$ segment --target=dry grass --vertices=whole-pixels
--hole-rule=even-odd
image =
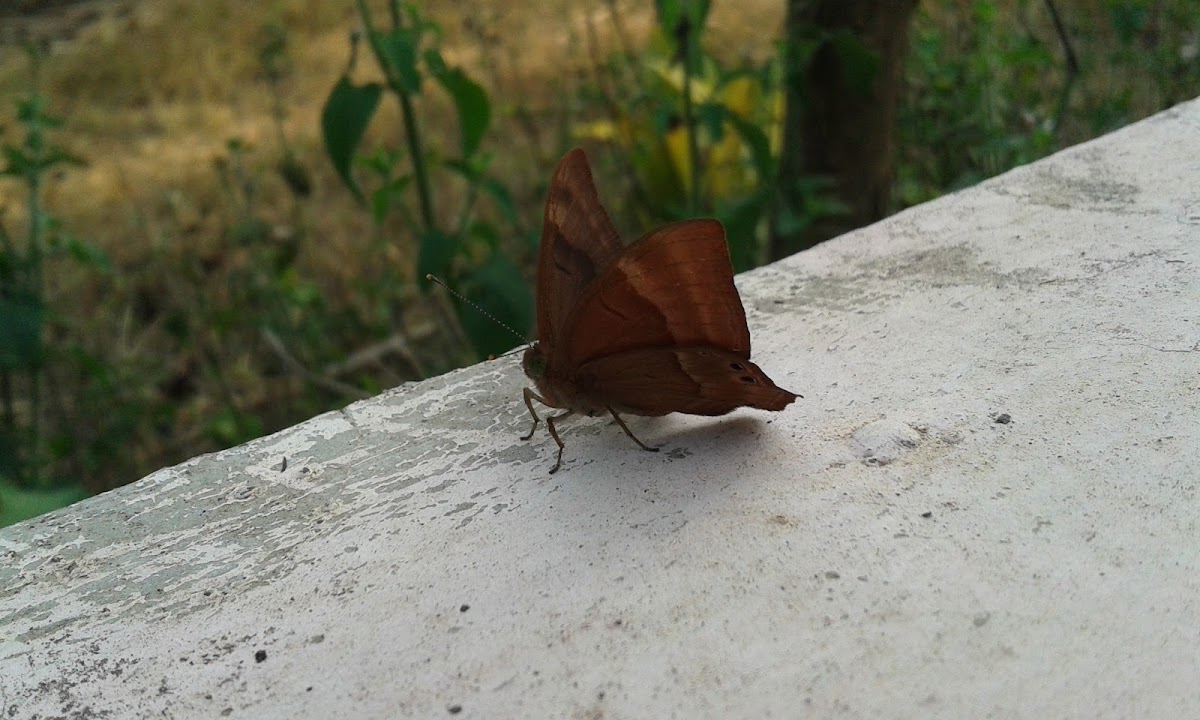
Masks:
[[[368,217],[353,203],[328,166],[318,134],[320,107],[347,60],[349,34],[356,24],[351,4],[304,0],[251,3],[233,1],[156,0],[89,4],[88,24],[74,29],[54,26],[55,34],[72,36],[56,42],[44,64],[45,88],[55,112],[68,120],[60,141],[89,164],[65,174],[47,189],[47,204],[76,232],[107,251],[124,273],[142,267],[154,246],[182,244],[198,254],[216,252],[229,221],[229,201],[217,180],[214,164],[227,156],[226,141],[238,137],[250,150],[251,172],[262,180],[259,204],[281,224],[290,223],[288,189],[272,173],[281,153],[271,112],[271,99],[256,56],[266,25],[277,22],[288,29],[291,70],[282,88],[286,106],[285,133],[314,179],[313,210],[305,218],[315,243],[305,268],[330,281],[331,291],[354,281],[356,242],[371,232]],[[489,139],[497,157],[496,166],[517,193],[526,217],[535,222],[545,172],[567,143],[567,126],[573,92],[587,80],[589,63],[616,47],[607,5],[583,13],[568,1],[540,4],[537,13],[495,0],[471,5],[467,15],[463,3],[430,3],[427,12],[443,27],[448,60],[466,65],[487,87],[497,106],[497,125]],[[744,29],[778,26],[770,13],[778,3],[759,1],[761,17],[747,23],[745,3],[717,3],[713,37],[729,36],[729,55],[762,55],[770,50],[770,36],[748,37]],[[20,94],[28,78],[24,55],[11,46],[0,48],[0,87],[6,97]],[[430,92],[434,115],[423,129],[434,145],[451,140],[444,102]],[[622,7],[621,23],[635,43],[647,34],[652,18],[648,8]],[[398,115],[387,103],[365,144],[399,140]],[[388,259],[403,268],[410,264],[404,228],[396,228],[397,256]],[[0,197],[11,219],[20,219],[21,197]],[[80,300],[83,289],[75,281],[58,287],[62,296]],[[0,107],[5,126],[12,127],[12,104]]]
[[[291,69],[282,89],[286,105],[285,131],[315,180],[311,235],[322,238],[323,256],[307,259],[344,282],[355,241],[369,231],[367,217],[351,202],[326,163],[318,134],[321,104],[346,63],[349,32],[356,26],[351,4],[303,0],[251,3],[232,1],[158,0],[91,4],[85,27],[54,29],[72,38],[55,42],[44,64],[45,90],[68,124],[59,141],[88,162],[88,168],[67,173],[48,189],[47,203],[68,225],[109,252],[121,268],[138,268],[154,243],[182,241],[201,252],[213,245],[225,223],[226,202],[212,164],[227,155],[227,140],[241,138],[264,181],[260,200],[265,208],[289,206],[286,187],[271,176],[280,154],[271,113],[271,99],[256,56],[266,24],[279,23],[288,29]],[[573,90],[587,81],[588,65],[616,45],[607,5],[583,13],[571,2],[541,3],[536,13],[497,0],[472,5],[467,15],[461,3],[430,3],[426,11],[443,27],[448,60],[466,65],[487,87],[499,111],[490,141],[502,173],[518,191],[527,216],[536,217],[541,179],[564,146]],[[712,26],[721,50],[732,57],[768,54],[772,36],[750,36],[746,30],[778,27],[777,3],[762,0],[757,18],[746,19],[746,3],[717,3]],[[21,92],[28,76],[23,54],[12,46],[0,48],[0,86],[7,97]],[[648,8],[622,7],[620,21],[634,43],[644,37],[653,19]],[[367,143],[397,140],[399,127],[395,109],[386,106]],[[423,128],[434,144],[451,139],[443,116]],[[19,199],[0,196],[10,214],[20,210]],[[0,108],[7,126],[12,127],[10,102]],[[432,92],[434,111],[446,111]]]

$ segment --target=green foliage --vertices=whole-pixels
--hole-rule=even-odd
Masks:
[[[1106,0],[1096,5],[1055,2],[1064,22],[1065,39],[1058,36],[1045,2],[983,0],[971,3],[922,4],[914,23],[906,69],[907,85],[898,120],[898,165],[897,196],[902,205],[915,204],[981,180],[1121,126],[1134,119],[1194,97],[1200,90],[1200,19],[1193,0]],[[1066,59],[1069,52],[1078,58],[1078,73]]]
[[[425,64],[431,74],[451,97],[455,105],[461,134],[460,152],[464,162],[475,157],[490,122],[490,105],[486,92],[459,68],[451,68],[446,65],[440,54],[433,50],[425,52]]]
[[[390,2],[391,28],[378,29],[365,2],[357,3],[369,47],[386,80],[382,83],[354,84],[349,77],[358,53],[352,50],[350,66],[331,91],[321,118],[326,150],[339,176],[355,196],[369,204],[374,221],[380,226],[392,212],[399,214],[413,230],[419,248],[414,276],[421,291],[429,290],[428,274],[440,276],[466,296],[476,298],[515,328],[528,328],[532,318],[532,297],[528,285],[506,257],[505,235],[520,235],[512,200],[503,185],[487,173],[491,158],[480,149],[491,120],[491,106],[486,92],[460,68],[447,65],[439,49],[440,29],[424,18],[414,4]],[[430,79],[451,99],[460,133],[456,154],[443,160],[423,136],[415,104]],[[374,190],[365,195],[354,175],[356,154],[387,90],[399,102],[405,130],[406,152],[380,146],[357,162],[373,179]],[[495,354],[512,347],[513,337],[480,323],[474,308],[455,305],[459,321],[477,354]],[[458,180],[465,191],[449,224],[437,216],[430,175],[435,171]],[[480,197],[488,198],[511,229],[507,234],[475,210]],[[402,284],[390,280],[378,288],[381,295]]]
[[[783,107],[783,57],[777,57],[760,66],[727,67],[700,45],[710,3],[691,0],[656,0],[658,27],[648,46],[638,54],[622,53],[608,59],[598,86],[617,85],[622,96],[601,98],[610,118],[579,127],[579,135],[615,143],[631,166],[634,183],[634,214],[642,227],[703,215],[715,217],[725,225],[735,272],[759,266],[767,259],[767,235],[772,216],[783,211],[777,206],[778,158]],[[816,198],[828,187],[814,179],[799,179],[814,195],[814,201],[804,209],[811,213],[832,212],[837,208]],[[788,217],[775,222],[807,223],[812,217]],[[847,63],[847,68],[866,69],[868,57],[860,63]],[[848,52],[857,49],[847,41]]]
[[[21,288],[22,282],[14,277],[17,273],[3,273],[0,282],[5,288],[0,298],[0,370],[30,372],[36,371],[42,363],[42,333],[45,322],[45,309],[40,298],[28,291]]]
[[[1194,0],[1103,0],[1100,13],[1082,15],[1075,21],[1083,32],[1104,36],[1111,34],[1117,42],[1091,45],[1081,43],[1084,66],[1093,66],[1100,84],[1087,87],[1088,105],[1098,108],[1086,131],[1096,133],[1106,132],[1145,114],[1144,107],[1163,108],[1194,98],[1200,90],[1200,16]],[[1113,73],[1127,80],[1116,89],[1107,81]]]
[[[318,369],[333,365],[375,328],[358,316],[332,313],[319,286],[302,276],[297,263],[306,249],[302,201],[312,187],[307,171],[288,145],[283,129],[283,109],[277,85],[287,68],[285,37],[268,32],[261,59],[274,96],[281,155],[278,172],[296,200],[291,224],[271,219],[279,208],[262,208],[261,176],[254,167],[253,148],[237,138],[227,141],[226,156],[213,163],[227,207],[223,235],[201,247],[171,243],[169,237],[154,245],[143,272],[115,274],[105,253],[70,234],[40,202],[46,183],[80,161],[49,141],[48,131],[62,124],[46,113],[47,99],[35,90],[17,109],[26,136],[1,147],[5,161],[0,178],[25,187],[24,231],[16,232],[0,225],[0,523],[15,522],[109,487],[113,477],[126,482],[147,471],[146,459],[164,454],[163,445],[183,457],[247,440],[367,393],[357,386],[324,376]],[[135,319],[140,337],[103,338],[99,347],[85,345],[86,334],[101,335],[109,317],[52,303],[54,282],[67,268],[106,284],[105,296],[134,296],[124,320]],[[370,377],[357,374],[352,382],[377,389]],[[126,344],[149,346],[139,354],[124,353]]]
[[[251,348],[253,364],[266,374],[281,361],[290,363],[292,372],[324,364],[341,355],[340,349],[329,341],[338,338],[338,328],[328,312],[317,284],[301,275],[296,266],[306,244],[302,221],[294,223],[286,233],[275,232],[257,204],[259,179],[249,170],[248,147],[238,138],[227,141],[228,156],[214,164],[232,212],[226,229],[223,248],[226,258],[241,258],[229,268],[219,297],[206,294],[204,278],[196,276],[191,295],[181,306],[179,331],[182,343],[200,348],[198,365],[219,390],[217,405],[204,426],[205,436],[217,447],[228,447],[262,435],[267,423],[233,389],[235,381],[229,377],[229,354],[221,348]],[[324,409],[319,388],[291,393],[283,404],[292,414],[302,415]]]
[[[356,197],[363,201],[363,194],[354,178],[352,170],[356,151],[369,124],[377,109],[382,96],[383,88],[378,82],[355,86],[344,75],[335,85],[326,103],[321,117],[322,133],[328,155],[339,176]]]
[[[1,147],[4,159],[0,177],[25,189],[25,232],[14,233],[0,225],[0,525],[18,521],[83,496],[81,489],[56,472],[57,461],[70,454],[80,460],[79,444],[52,435],[46,428],[67,427],[90,420],[85,413],[65,409],[53,401],[55,388],[48,382],[54,373],[91,370],[85,363],[75,363],[72,354],[91,359],[69,339],[65,349],[47,343],[48,330],[66,325],[47,299],[47,276],[53,263],[72,262],[84,269],[104,273],[110,269],[107,257],[95,247],[67,233],[42,204],[45,183],[60,168],[82,164],[80,160],[50,140],[49,133],[63,123],[47,113],[47,99],[41,94],[38,81],[38,55],[30,50],[33,86],[28,96],[18,101],[17,118],[24,132],[19,143],[5,141]]]
[[[1053,105],[1042,102],[1043,69],[1053,61],[1048,48],[1010,29],[991,0],[972,3],[958,33],[947,33],[942,26],[923,22],[924,17],[918,15],[908,61],[909,85],[898,123],[899,143],[907,155],[899,165],[898,200],[905,206],[969,185],[1045,154],[1052,148],[1052,136],[1048,131]]]
[[[0,528],[9,525],[29,519],[84,499],[88,495],[81,485],[66,486],[45,490],[30,490],[5,480],[0,475]]]

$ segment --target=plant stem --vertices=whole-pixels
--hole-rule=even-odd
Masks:
[[[435,229],[435,221],[427,173],[424,160],[424,155],[421,151],[416,118],[410,97],[402,91],[399,95],[409,151],[413,167],[419,198],[422,220],[426,229]]]
[[[379,65],[384,71],[388,86],[398,97],[401,105],[403,122],[418,194],[422,221],[426,229],[434,229],[436,225],[424,155],[420,150],[420,135],[415,114],[409,93],[395,73],[381,45],[381,39],[374,26],[370,12],[365,0],[356,0],[356,4],[366,30],[367,37]],[[397,1],[393,0],[389,7],[393,23],[393,32],[400,30],[401,14]]]

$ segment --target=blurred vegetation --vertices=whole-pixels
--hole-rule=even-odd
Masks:
[[[720,219],[727,230],[734,269],[743,272],[767,261],[765,235],[776,172],[782,104],[779,61],[771,55],[761,62],[743,60],[730,65],[700,45],[711,8],[708,2],[655,1],[655,27],[646,42],[634,44],[623,27],[619,13],[612,16],[613,34],[621,41],[620,50],[609,55],[594,67],[596,82],[585,97],[604,111],[604,118],[576,125],[575,136],[613,144],[632,185],[628,210],[642,229],[670,221],[706,215]]]
[[[379,228],[391,212],[397,212],[407,226],[414,229],[419,245],[415,276],[419,288],[429,290],[429,275],[438,276],[476,305],[488,308],[493,321],[473,307],[458,302],[445,317],[448,326],[457,322],[478,355],[499,354],[511,348],[514,339],[505,326],[527,328],[533,315],[533,295],[514,258],[523,258],[537,246],[538,238],[522,226],[506,186],[487,173],[493,157],[480,149],[491,120],[491,107],[486,91],[460,68],[448,66],[438,46],[439,28],[410,3],[391,2],[388,27],[380,30],[367,3],[359,0],[357,7],[370,51],[385,81],[356,84],[350,78],[357,57],[358,35],[352,38],[350,66],[331,91],[322,114],[322,130],[328,157],[347,188],[364,204],[368,204],[353,171],[363,134],[375,116],[385,89],[399,102],[405,138],[404,151],[381,145],[362,160],[372,172],[375,188],[370,195],[371,216]],[[424,130],[418,110],[423,88],[432,80],[451,98],[460,135],[456,154],[437,153]],[[446,222],[435,213],[431,175],[436,168],[453,176],[436,184],[443,189],[447,180],[458,180],[463,186],[462,197]],[[382,285],[366,284],[362,289],[387,306],[396,300],[393,281]],[[489,197],[505,221],[503,227],[474,211],[481,196]],[[405,201],[411,189],[416,203]],[[389,242],[380,234],[377,243]]]
[[[635,3],[613,0],[584,9],[570,2],[418,6],[395,2],[114,0],[105,12],[74,18],[57,5],[19,27],[7,17],[0,52],[0,393],[0,526],[135,480],[154,469],[277,430],[407,380],[425,377],[513,345],[515,341],[422,281],[432,271],[521,331],[530,330],[532,271],[546,183],[555,161],[574,143],[588,146],[604,201],[627,237],[679,216],[714,215],[726,222],[738,270],[760,263],[778,150],[782,0]],[[925,0],[914,23],[899,127],[897,205],[917,204],[1200,95],[1200,24],[1193,0],[1057,0],[1061,34],[1045,0]],[[805,179],[813,200],[800,223],[837,210],[816,177]]]

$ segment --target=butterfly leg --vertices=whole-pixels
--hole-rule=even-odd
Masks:
[[[557,444],[559,448],[556,463],[550,470],[550,474],[554,473],[560,468],[564,447],[565,447],[558,434],[555,425],[555,421],[568,417],[574,413],[568,410],[556,415],[546,417],[546,423],[550,434]]]
[[[528,440],[532,438],[540,419],[532,404],[532,400],[536,400],[543,404],[546,404],[544,399],[531,390],[527,386],[523,391],[524,400],[530,413],[533,418],[533,425],[530,431],[525,435],[521,436],[521,440]]]
[[[565,446],[558,434],[555,425],[555,421],[566,418],[574,413],[568,410],[556,415],[547,416],[546,422],[549,433],[559,447],[556,463],[550,470],[551,475],[560,468],[563,453]],[[521,436],[521,440],[528,440],[532,438],[540,418],[533,407],[532,401],[536,400],[544,405],[549,406],[543,398],[527,387],[523,391],[524,400],[534,420],[531,430],[526,435]]]
[[[606,408],[616,421],[627,435],[644,450],[654,452],[658,452],[660,448],[648,446],[638,439],[629,429],[625,423],[611,407]]]

